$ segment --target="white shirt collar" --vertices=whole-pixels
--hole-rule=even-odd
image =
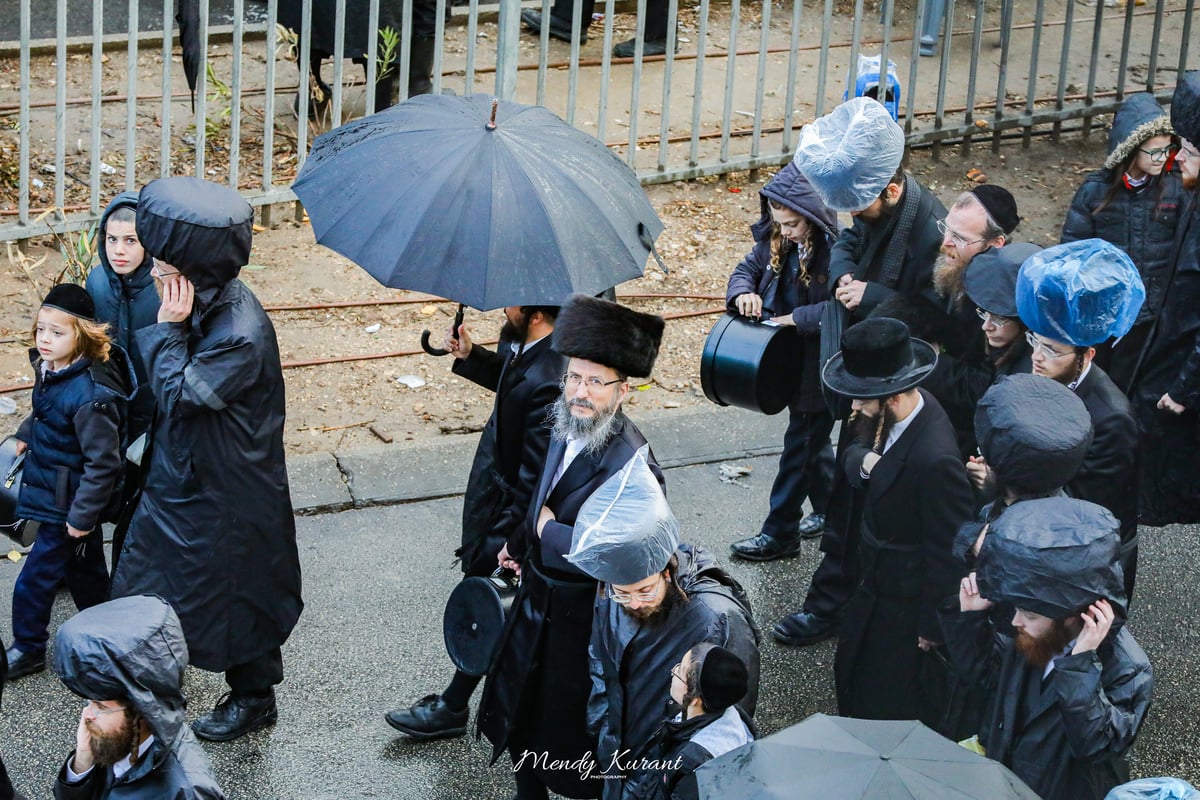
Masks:
[[[892,428],[887,438],[882,453],[886,453],[895,443],[924,407],[925,403],[922,395],[918,391],[917,396],[917,402],[911,413],[904,419],[896,423]]]
[[[527,351],[547,337],[543,336],[531,341],[525,342],[522,349],[522,343],[518,342],[511,342],[510,347],[514,355],[518,354],[521,350]]]
[[[114,780],[119,779],[131,769],[133,765],[129,756],[127,756],[113,766]],[[154,735],[150,735],[140,744],[138,755],[140,761],[145,755],[151,746],[154,740]]]

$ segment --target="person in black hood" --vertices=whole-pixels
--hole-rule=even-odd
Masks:
[[[792,162],[782,168],[761,190],[761,219],[750,228],[756,244],[730,276],[727,291],[727,306],[741,315],[792,327],[803,340],[803,363],[795,366],[800,376],[789,404],[789,421],[777,474],[771,489],[769,512],[758,535],[732,543],[731,550],[736,557],[761,561],[799,555],[801,539],[821,536],[833,475],[834,456],[829,442],[834,420],[823,399],[820,383],[820,321],[825,305],[830,302],[829,257],[837,216],[828,208]],[[812,515],[803,519],[802,505],[809,498],[812,503]]]
[[[224,742],[276,722],[274,686],[283,680],[282,646],[302,611],[300,570],[283,447],[285,412],[284,384],[276,336],[266,312],[237,275],[250,257],[252,211],[244,199],[227,187],[194,178],[172,177],[150,182],[139,196],[137,230],[144,246],[156,259],[155,274],[163,289],[157,323],[136,333],[157,406],[142,492],[113,579],[113,598],[155,592],[170,601],[180,617],[194,665],[224,674],[231,691],[193,725],[198,736]]]
[[[990,698],[978,736],[988,756],[1008,766],[1045,800],[1101,800],[1111,788],[1129,779],[1124,756],[1133,743],[1149,708],[1154,678],[1149,661],[1124,622],[1125,610],[1116,519],[1106,510],[1087,501],[1054,497],[1016,503],[994,522],[980,549],[977,571],[961,580],[958,602],[941,607],[939,617],[956,675],[985,691]],[[1012,617],[1015,636],[995,632],[991,615],[993,602],[1009,602],[1016,610]]]
[[[181,688],[189,656],[179,620],[171,606],[159,596],[134,596],[107,602],[79,613],[59,629],[56,640],[54,668],[63,684],[86,702],[76,732],[76,748],[60,769],[53,788],[56,800],[221,800],[225,797],[212,772],[210,760],[184,722],[186,703]]]

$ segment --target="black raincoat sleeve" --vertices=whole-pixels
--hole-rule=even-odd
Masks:
[[[67,766],[74,757],[74,751],[59,770],[58,776],[53,787],[53,793],[56,800],[90,800],[94,798],[98,799],[104,797],[108,787],[104,775],[105,769],[96,765],[79,781],[75,783],[67,783]]]
[[[1193,411],[1200,411],[1200,335],[1197,335],[1190,352],[1182,365],[1178,376],[1168,392],[1172,400]]]
[[[497,353],[479,345],[473,345],[466,359],[456,359],[452,365],[452,372],[494,392],[498,389],[504,361],[503,357]]]
[[[259,356],[250,340],[233,335],[220,344],[189,357],[188,350],[188,323],[159,323],[139,331],[137,335],[159,411],[169,418],[182,418],[222,410],[259,381],[261,369]]]
[[[829,286],[836,288],[841,277],[846,274],[853,276],[859,267],[856,255],[860,250],[863,233],[862,224],[857,223],[842,230],[835,241],[831,249],[829,267]]]
[[[961,612],[956,598],[945,602],[938,610],[938,618],[942,632],[942,638],[949,653],[953,671],[966,685],[979,687],[989,696],[994,694],[998,686],[1002,654],[1011,640],[995,632],[990,616],[990,611]]]
[[[77,410],[73,418],[74,429],[83,454],[83,467],[82,474],[67,517],[68,524],[81,531],[90,531],[95,528],[112,499],[114,489],[123,472],[120,433],[120,414],[115,399],[88,402]]]
[[[1085,761],[1107,759],[1123,755],[1131,746],[1149,708],[1152,683],[1151,669],[1143,653],[1139,658],[1128,658],[1122,651],[1123,640],[1132,637],[1123,629],[1111,637],[1116,656],[1109,659],[1115,674],[1105,677],[1099,653],[1095,650],[1056,659],[1052,673],[1052,684],[1062,715],[1068,743],[1073,757]]]

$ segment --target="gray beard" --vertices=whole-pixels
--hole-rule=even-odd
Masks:
[[[560,396],[551,407],[549,416],[552,424],[552,438],[564,442],[573,439],[579,440],[583,443],[582,452],[590,456],[598,453],[604,449],[612,438],[617,422],[619,403],[607,408],[592,404],[595,413],[589,418],[579,418],[570,413],[570,402],[581,403],[590,403],[590,401],[568,401],[565,396]]]
[[[939,253],[933,269],[933,282],[935,290],[939,297],[953,301],[955,307],[962,307],[964,298],[964,282],[966,267],[948,264],[945,255]]]

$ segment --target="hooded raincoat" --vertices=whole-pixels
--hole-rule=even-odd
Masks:
[[[118,779],[111,768],[95,766],[77,783],[68,783],[66,769],[74,754],[61,767],[53,788],[56,800],[221,800],[225,797],[213,774],[210,760],[185,722],[186,703],[181,687],[189,655],[178,618],[168,603],[158,597],[140,596],[111,601],[82,612],[58,628],[54,669],[65,685],[82,698],[97,700],[125,700],[148,725],[154,738],[147,753]]]

